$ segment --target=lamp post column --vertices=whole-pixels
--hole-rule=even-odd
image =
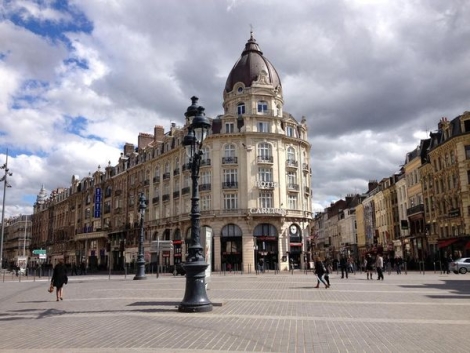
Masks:
[[[145,270],[144,247],[143,245],[144,241],[144,220],[146,205],[146,199],[143,192],[142,194],[141,192],[139,200],[140,222],[140,233],[139,238],[138,255],[136,265],[137,265],[136,274],[133,280],[143,280],[147,279],[145,274]]]
[[[8,151],[7,149],[6,156],[6,161],[4,165],[0,168],[5,170],[5,174],[4,175],[0,180],[0,181],[4,183],[3,194],[3,203],[2,207],[1,226],[0,248],[0,270],[1,268],[2,270],[4,261],[3,257],[3,253],[4,231],[5,227],[4,220],[5,210],[6,188],[11,186],[9,185],[7,180],[8,176],[12,176],[12,172],[9,172],[8,165]]]
[[[185,115],[190,123],[188,133],[185,137],[183,142],[189,153],[191,168],[192,189],[191,208],[191,243],[188,249],[188,255],[186,262],[183,266],[186,272],[186,288],[184,297],[178,308],[179,312],[207,312],[212,310],[212,305],[207,296],[205,285],[205,271],[209,265],[205,261],[203,254],[203,250],[200,241],[200,225],[199,192],[198,187],[199,171],[202,155],[201,147],[208,130],[211,125],[209,120],[204,115],[204,108],[197,105],[198,97],[192,97],[192,104],[188,109]]]

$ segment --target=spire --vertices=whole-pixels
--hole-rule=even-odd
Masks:
[[[39,204],[43,204],[46,201],[47,197],[47,193],[45,189],[44,185],[42,185],[41,189],[38,195],[37,194],[37,198],[36,202]]]
[[[250,38],[247,42],[245,46],[245,50],[242,52],[242,56],[250,52],[256,52],[260,54],[261,55],[263,55],[262,50],[261,52],[260,48],[256,42],[256,41],[253,34],[253,30],[251,28],[250,33]]]

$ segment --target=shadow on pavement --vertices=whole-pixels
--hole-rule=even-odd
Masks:
[[[439,283],[427,283],[419,285],[403,285],[402,287],[406,288],[429,289],[435,289],[442,290],[447,292],[451,292],[457,295],[426,295],[430,298],[443,299],[451,299],[449,298],[458,299],[470,299],[470,285],[468,281],[461,281],[443,280]]]

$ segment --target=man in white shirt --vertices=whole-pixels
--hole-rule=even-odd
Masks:
[[[381,254],[377,254],[376,264],[376,268],[378,276],[377,280],[384,280],[383,271],[383,258]]]

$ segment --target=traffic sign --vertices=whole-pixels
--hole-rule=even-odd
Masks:
[[[40,249],[35,249],[34,251],[33,249],[33,254],[38,255],[46,255],[46,250]]]
[[[160,240],[162,241],[156,240],[158,241],[152,241],[151,244],[151,252],[156,252],[168,250],[172,250],[173,248],[173,244],[171,240]]]

